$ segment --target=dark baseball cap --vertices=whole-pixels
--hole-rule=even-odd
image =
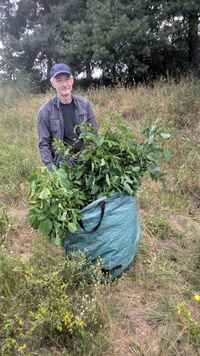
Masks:
[[[72,75],[72,73],[71,68],[67,65],[63,63],[57,63],[59,64],[54,64],[51,69],[50,73],[50,77],[53,78],[59,74],[64,73],[71,75]]]

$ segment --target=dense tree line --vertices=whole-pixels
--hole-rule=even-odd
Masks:
[[[65,0],[19,0],[15,2],[11,0],[0,0],[0,38],[3,44],[1,51],[1,68],[8,77],[15,78],[18,74],[27,73],[38,83],[41,79],[45,82],[52,63],[59,61],[69,63],[74,69],[75,73],[86,72],[88,84],[92,79],[92,71],[96,68],[102,69],[102,78],[99,80],[105,84],[115,84],[120,82],[124,84],[133,84],[144,81],[149,82],[161,76],[168,77],[177,77],[189,71],[198,76],[199,62],[199,34],[200,2],[196,0]]]

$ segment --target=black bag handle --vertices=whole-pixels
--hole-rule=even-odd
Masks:
[[[111,274],[117,269],[122,268],[122,267],[121,263],[120,265],[118,265],[114,267],[111,269],[106,269],[102,268],[101,270],[102,272],[107,274]]]
[[[104,215],[105,209],[105,201],[100,201],[98,204],[99,208],[100,206],[101,211],[101,215],[99,223],[90,231],[86,230],[81,219],[79,222],[79,224],[81,227],[82,228],[88,233],[92,233],[96,231],[97,231],[97,230],[101,223]]]

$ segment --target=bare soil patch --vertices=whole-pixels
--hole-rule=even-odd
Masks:
[[[10,233],[8,241],[6,246],[9,252],[15,256],[19,257],[23,260],[29,257],[31,254],[33,247],[37,244],[38,240],[38,232],[33,229],[29,227],[27,218],[28,212],[28,208],[25,206],[12,207],[9,211],[9,216],[13,223],[13,227]]]

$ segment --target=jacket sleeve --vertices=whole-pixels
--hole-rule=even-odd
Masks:
[[[40,153],[41,158],[44,164],[46,165],[49,170],[51,169],[54,162],[53,163],[53,158],[51,150],[51,146],[52,140],[49,123],[49,120],[48,115],[44,115],[44,113],[40,109],[37,116],[37,122],[38,138],[38,142]]]
[[[98,129],[99,126],[95,118],[94,111],[93,113],[92,107],[90,102],[88,100],[87,105],[87,118],[88,122],[92,124],[94,128]]]

